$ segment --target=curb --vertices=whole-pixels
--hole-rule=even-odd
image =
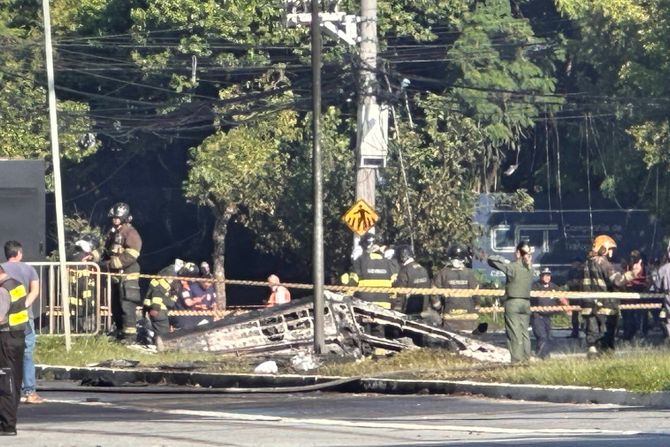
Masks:
[[[639,393],[618,389],[607,389],[578,386],[556,386],[473,382],[469,381],[409,380],[374,378],[351,378],[336,376],[234,374],[166,371],[154,369],[141,369],[87,368],[58,366],[36,365],[37,376],[42,379],[47,376],[56,380],[83,381],[95,381],[112,384],[108,387],[90,387],[91,391],[121,392],[120,387],[129,384],[173,385],[197,387],[182,392],[234,393],[239,392],[290,392],[311,391],[319,389],[340,392],[356,393],[478,395],[491,398],[562,403],[597,404],[613,404],[627,406],[641,406],[660,409],[670,409],[670,392]],[[141,388],[134,386],[132,390],[140,392]],[[159,392],[157,387],[153,387],[152,392]]]

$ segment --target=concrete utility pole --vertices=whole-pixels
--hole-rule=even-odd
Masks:
[[[377,0],[361,0],[360,47],[360,93],[357,120],[357,158],[356,199],[364,199],[373,209],[375,205],[375,195],[376,169],[374,163],[367,163],[368,160],[364,158],[366,153],[380,143],[378,139],[379,132],[375,131],[379,123],[379,107],[376,96],[378,84],[376,79],[377,57]]]
[[[54,181],[54,187],[56,210],[59,265],[61,296],[65,337],[66,352],[71,350],[68,286],[68,274],[66,264],[63,207],[60,168],[60,155],[59,151],[55,88],[51,36],[49,0],[42,1],[44,19],[45,49],[48,87],[49,120],[50,124],[50,136]]]

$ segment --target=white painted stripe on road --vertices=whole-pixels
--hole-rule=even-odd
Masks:
[[[544,428],[540,429],[524,428],[520,429],[514,428],[475,426],[439,425],[408,423],[361,421],[355,421],[339,419],[303,418],[286,417],[214,411],[175,409],[162,409],[125,405],[119,405],[109,402],[89,402],[77,400],[63,400],[49,399],[49,402],[104,407],[127,411],[139,411],[147,413],[166,415],[188,416],[206,418],[216,418],[230,421],[251,422],[280,422],[293,425],[312,425],[336,427],[384,429],[411,431],[466,432],[491,434],[526,435],[558,435],[569,436],[592,435],[615,435],[628,436],[644,434],[644,432],[628,430],[578,429]]]

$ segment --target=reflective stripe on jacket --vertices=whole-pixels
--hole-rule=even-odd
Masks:
[[[10,305],[6,323],[0,324],[0,331],[24,331],[29,320],[29,315],[28,310],[26,307],[26,299],[27,293],[24,285],[20,282],[12,278],[8,278],[0,284],[0,286],[8,292],[10,299]]]

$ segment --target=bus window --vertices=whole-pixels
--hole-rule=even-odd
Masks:
[[[528,244],[536,250],[544,253],[550,251],[550,238],[549,233],[555,233],[558,229],[557,225],[518,225],[515,230],[515,240],[520,241],[524,240],[528,242]]]
[[[514,233],[511,231],[511,227],[508,225],[498,225],[490,229],[491,250],[494,252],[503,253],[513,253],[515,249]]]

